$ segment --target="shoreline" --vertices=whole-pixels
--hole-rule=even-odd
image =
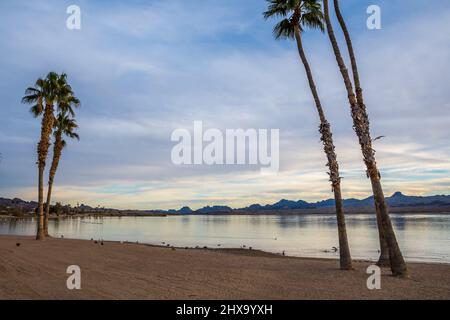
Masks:
[[[296,246],[272,245],[265,243],[252,242],[248,243],[243,239],[224,245],[227,241],[221,239],[217,239],[213,241],[208,241],[207,238],[198,237],[192,241],[183,241],[182,239],[172,236],[170,241],[163,235],[149,239],[145,237],[134,237],[132,234],[120,236],[111,236],[106,235],[106,238],[97,237],[96,233],[89,234],[74,234],[68,236],[62,231],[54,233],[56,238],[63,238],[75,240],[89,240],[93,238],[99,241],[101,240],[120,243],[125,242],[131,244],[139,244],[165,248],[170,244],[177,249],[201,249],[216,250],[224,249],[231,250],[245,250],[259,251],[278,256],[286,256],[298,258],[312,258],[333,260],[335,261],[339,259],[339,253],[333,252],[331,244],[327,247],[317,247],[307,250],[299,250],[301,247]],[[152,222],[155,217],[149,216],[128,216],[124,217],[72,216],[51,216],[50,219],[54,223],[70,223],[75,222],[83,224],[104,224],[108,225],[108,221],[114,222],[124,218],[130,221],[134,221],[139,218],[144,218],[136,223]],[[416,263],[446,265],[450,265],[450,257],[447,249],[437,250],[434,254],[430,254],[435,251],[426,252],[418,251],[406,246],[404,259],[409,263]],[[11,236],[33,236],[33,231],[29,231],[36,227],[31,225],[36,223],[36,218],[30,217],[21,217],[0,216],[0,225],[6,223],[6,227],[11,223],[27,224],[31,229],[27,228],[28,231],[21,234],[15,233],[14,230],[8,235],[8,231],[0,235]],[[365,250],[357,250],[354,255],[354,261],[363,262],[376,262],[377,256],[376,247],[371,247],[369,251]],[[410,213],[408,218],[401,215],[397,216],[396,219],[415,219],[416,213]],[[208,221],[214,221],[214,216],[200,218],[201,216],[197,219],[208,219]],[[182,218],[182,216],[174,215],[172,219]],[[447,219],[447,215],[439,214],[443,219]],[[435,248],[439,248],[440,243],[434,243]],[[253,219],[259,219],[256,215]],[[254,216],[248,215],[249,219]],[[272,217],[279,217],[277,214]],[[425,218],[429,215],[422,215]],[[284,250],[288,251],[283,255]],[[368,214],[362,214],[361,215],[368,216]],[[166,221],[164,219],[157,221]]]
[[[224,216],[289,216],[312,215],[331,215],[336,213],[332,211],[327,212],[323,211],[317,212],[313,212],[314,209],[306,209],[312,211],[297,211],[293,210],[272,212],[242,212],[220,213],[215,213],[203,214],[199,213],[185,214],[174,213],[166,214],[148,214],[142,213],[120,214],[108,214],[90,213],[66,215],[50,215],[49,219],[83,218],[108,218],[115,217],[119,218],[128,217],[139,217],[146,218],[167,217],[190,216],[203,216],[207,217]],[[442,211],[422,210],[412,211],[406,210],[402,209],[398,211],[390,209],[390,214],[403,216],[401,215],[450,215],[450,211]],[[8,215],[0,215],[0,219],[4,219],[8,218],[15,219],[29,219],[36,218],[36,215],[25,215],[20,216]],[[345,214],[349,216],[358,215],[366,215],[375,214],[375,212],[362,210],[357,212],[348,212]]]
[[[116,240],[94,239],[93,240],[74,238],[62,238],[50,237],[56,239],[78,240],[83,241],[94,241],[108,243],[123,244],[140,245],[155,248],[169,249],[174,248],[178,250],[193,250],[212,251],[245,255],[250,256],[278,257],[285,258],[289,258],[307,260],[314,260],[339,261],[339,256],[329,257],[316,257],[285,255],[260,249],[232,247],[217,247],[199,246],[195,247],[185,246],[170,246],[159,244],[155,244],[143,242],[123,241]],[[417,261],[405,260],[409,264],[441,265],[450,266],[450,262],[443,262]],[[377,259],[373,259],[373,260],[361,258],[360,259],[356,258],[351,261],[358,263],[376,264]],[[0,234],[0,242],[3,235]]]
[[[251,247],[244,248],[240,247],[220,247],[196,246],[195,247],[189,246],[179,246],[167,245],[135,241],[128,241],[101,239],[88,239],[64,237],[55,237],[51,236],[47,239],[59,240],[57,239],[66,240],[83,241],[103,243],[122,244],[151,247],[152,248],[172,249],[181,250],[199,250],[206,251],[225,252],[223,253],[231,252],[235,254],[238,254],[250,256],[256,256],[275,257],[299,259],[305,259],[333,261],[340,261],[338,256],[323,257],[301,256],[297,256],[267,251],[260,249],[255,249]],[[405,258],[408,264],[442,265],[446,266],[450,266],[450,262],[440,261],[423,261],[413,258],[415,260],[410,260]],[[358,263],[376,264],[377,260],[375,259],[371,260],[366,258],[356,258],[351,261]],[[10,235],[0,234],[0,242],[3,237],[22,237],[34,239],[34,236],[26,235]]]
[[[11,236],[0,236],[0,299],[186,299],[190,300],[203,299],[270,299],[450,299],[450,265],[427,263],[408,263],[412,276],[408,279],[393,278],[387,268],[382,270],[382,290],[368,290],[366,286],[367,277],[366,268],[373,263],[366,261],[355,261],[353,271],[341,271],[338,267],[338,261],[333,259],[286,257],[257,250],[239,249],[190,249],[166,247],[144,244],[123,243],[105,240],[102,245],[93,241],[49,238],[44,241],[36,241],[33,237]],[[82,273],[82,290],[72,290],[66,289],[66,270],[69,265],[79,265]]]

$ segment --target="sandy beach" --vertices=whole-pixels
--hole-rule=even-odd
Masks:
[[[382,290],[368,290],[366,286],[367,275],[365,271],[370,262],[356,262],[354,271],[338,271],[338,262],[333,260],[284,257],[256,251],[240,250],[175,249],[135,244],[124,244],[112,242],[96,243],[92,241],[61,239],[49,239],[39,242],[30,237],[0,236],[0,299],[450,299],[450,265],[410,263],[411,278],[400,279],[389,276],[389,270],[384,270],[381,282]],[[81,269],[81,290],[68,290],[66,286],[68,265],[78,265]]]

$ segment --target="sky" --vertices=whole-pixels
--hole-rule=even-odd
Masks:
[[[266,7],[264,0],[213,0],[83,1],[5,0],[0,2],[0,94],[0,197],[35,200],[37,196],[36,146],[40,132],[40,121],[31,116],[28,106],[20,103],[25,90],[50,71],[65,72],[81,104],[76,115],[81,141],[69,141],[56,176],[53,200],[72,204],[81,203],[97,206],[138,209],[170,209],[187,205],[194,209],[207,205],[226,205],[240,207],[255,203],[266,204],[285,199],[315,201],[332,198],[325,159],[318,131],[318,117],[294,41],[274,40],[272,34],[273,21],[264,21],[262,14]],[[353,39],[371,123],[372,136],[387,136],[374,143],[386,195],[399,191],[409,195],[450,194],[450,72],[450,1],[436,0],[431,7],[426,0],[341,0],[341,7]],[[262,174],[258,166],[241,165],[237,166],[175,165],[171,160],[171,133],[180,127],[192,131],[194,121],[202,121],[205,128],[230,129],[280,129],[280,170],[273,174]],[[313,30],[304,33],[304,43],[326,114],[332,126],[341,172],[343,197],[368,197],[371,191],[352,123],[344,86],[327,35]],[[382,30],[369,30],[366,25],[368,6],[374,4],[381,8]],[[74,4],[81,8],[81,30],[70,30],[66,27],[67,7]],[[346,49],[338,24],[333,20],[343,53]]]

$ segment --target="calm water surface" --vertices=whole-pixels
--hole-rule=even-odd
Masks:
[[[327,252],[338,245],[335,215],[262,216],[190,216],[144,217],[68,218],[50,221],[50,233],[57,237],[84,239],[99,239],[119,241],[129,241],[161,245],[163,243],[181,247],[207,246],[211,248],[239,248],[244,246],[275,253],[280,253],[285,251],[286,255],[308,257],[338,258],[338,253]],[[412,261],[450,263],[450,214],[412,214],[396,215],[392,214],[392,218],[399,243],[407,260]],[[376,259],[378,255],[378,245],[375,215],[365,214],[347,216],[348,233],[353,259]],[[0,234],[25,235],[34,235],[36,226],[34,219],[0,219]]]

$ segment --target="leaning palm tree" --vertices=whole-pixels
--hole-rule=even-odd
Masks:
[[[341,191],[339,169],[338,163],[329,122],[326,119],[308,60],[304,51],[302,40],[302,33],[306,28],[324,30],[323,17],[320,4],[315,0],[267,0],[269,4],[268,9],[264,14],[264,18],[280,17],[282,20],[275,25],[273,33],[276,39],[285,38],[296,40],[300,58],[304,66],[309,84],[319,116],[320,122],[319,130],[328,161],[329,173],[335,200],[338,230],[340,253],[340,265],[341,269],[346,270],[352,269],[352,261],[347,236]]]
[[[44,227],[45,235],[48,236],[48,222],[50,207],[54,178],[58,167],[61,155],[63,149],[66,145],[66,142],[63,138],[64,135],[70,138],[79,140],[79,135],[73,131],[78,127],[75,120],[70,118],[64,111],[60,112],[55,120],[53,136],[54,136],[53,153],[53,158],[49,173],[49,177],[47,199],[46,205]]]
[[[385,237],[389,252],[390,265],[393,275],[398,276],[406,276],[408,273],[407,267],[397,241],[388,210],[380,180],[380,174],[376,164],[375,153],[372,147],[372,141],[370,133],[369,120],[366,109],[363,103],[362,99],[358,100],[355,94],[351,80],[334,33],[332,24],[330,18],[328,0],[324,0],[324,14],[329,38],[346,88],[351,109],[354,129],[358,137],[364,159],[367,169],[367,174],[371,181],[374,198],[375,206],[379,220],[378,226],[381,237]],[[353,73],[357,75],[357,80],[355,86],[360,88],[357,70],[356,68]],[[353,53],[354,64],[356,67],[356,61]],[[362,96],[362,90],[360,90],[360,99]]]
[[[356,97],[359,108],[365,116],[367,120],[367,124],[369,124],[369,120],[367,116],[366,107],[364,103],[363,92],[361,87],[359,74],[355,55],[351,38],[344,19],[341,13],[338,0],[334,0],[335,12],[340,26],[341,26],[347,46],[351,64],[352,71],[354,82]],[[388,210],[383,208],[383,203],[385,207],[385,202],[381,202],[381,206],[375,201],[375,207],[377,215],[377,222],[379,231],[380,251],[380,256],[377,264],[380,266],[390,266],[389,252],[389,248],[386,239],[384,228],[382,222],[382,214],[381,210]]]

